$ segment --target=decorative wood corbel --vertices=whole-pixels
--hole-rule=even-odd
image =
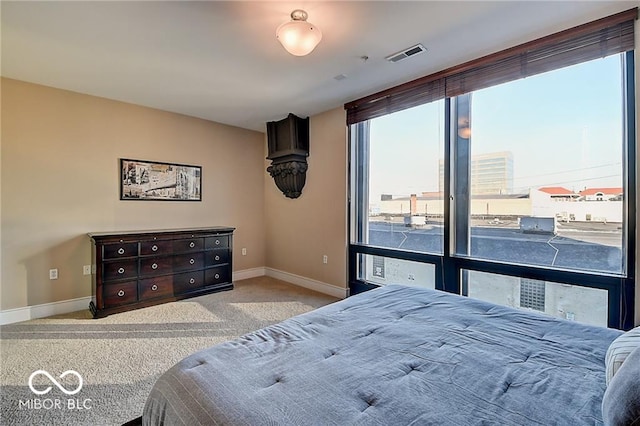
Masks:
[[[267,122],[267,132],[269,154],[266,158],[273,161],[267,169],[277,186],[286,197],[294,199],[299,197],[306,182],[306,172],[308,168],[307,159],[309,152],[309,118],[302,119],[290,113],[287,118],[279,121]]]

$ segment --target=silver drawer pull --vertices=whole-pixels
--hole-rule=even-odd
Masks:
[[[190,284],[194,284],[195,283],[195,279],[193,278],[192,277],[189,281]]]
[[[117,252],[117,253],[121,255],[125,253],[125,249],[123,248],[119,248]]]
[[[190,248],[194,248],[195,246],[195,242],[191,242],[189,245]]]
[[[217,279],[221,278],[220,277],[220,275],[216,273],[214,277]]]
[[[215,258],[216,261],[220,260],[220,256],[218,255],[216,255]]]
[[[119,290],[117,294],[119,297],[123,297],[125,295],[125,291],[121,290]]]
[[[195,262],[195,261],[192,257],[189,262],[192,266]]]
[[[220,244],[220,240],[218,238],[215,242],[216,245],[219,245]]]
[[[153,245],[151,249],[152,249],[153,253],[154,252],[158,250],[158,246],[157,245]]]
[[[153,263],[151,266],[151,268],[155,270],[155,269],[159,268],[158,267],[157,263]]]
[[[122,267],[121,266],[118,270],[119,275],[120,274],[123,274],[125,271],[126,270]]]
[[[154,291],[156,291],[158,288],[159,287],[155,284],[151,286],[151,290]]]

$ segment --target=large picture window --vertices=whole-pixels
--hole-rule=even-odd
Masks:
[[[472,167],[468,183],[462,182],[470,188],[470,207],[467,225],[470,229],[470,244],[459,244],[455,254],[481,259],[582,271],[595,271],[620,275],[626,271],[623,253],[625,242],[623,230],[626,226],[623,214],[624,149],[623,128],[622,55],[618,54],[469,93],[469,131],[468,144]]]
[[[443,253],[443,243],[442,232],[444,209],[443,193],[438,188],[439,179],[438,158],[442,158],[444,145],[443,100],[430,103],[373,119],[369,125],[368,161],[368,203],[367,230],[363,241],[375,246],[396,248],[429,253]]]
[[[630,329],[633,319],[635,243],[635,159],[633,31],[638,9],[634,9],[456,67],[345,105],[350,132],[351,157],[350,284],[352,293],[393,282],[430,287],[586,323]]]

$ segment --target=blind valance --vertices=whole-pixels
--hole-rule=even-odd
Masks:
[[[634,25],[638,15],[638,7],[563,31],[526,43],[444,70],[345,104],[347,115],[347,124],[353,124],[447,97],[451,97],[499,84],[591,60],[634,49]]]

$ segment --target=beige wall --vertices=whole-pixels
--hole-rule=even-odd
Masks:
[[[1,234],[1,257],[0,309],[4,310],[88,296],[92,293],[90,277],[82,275],[82,266],[90,263],[90,243],[86,232],[223,225],[237,227],[234,237],[234,271],[265,266],[264,161],[264,134],[185,116],[8,79],[2,79]],[[119,157],[200,165],[203,171],[202,202],[119,201]],[[59,280],[49,280],[48,272],[51,267],[59,270]],[[240,247],[247,247],[247,256],[240,256]]]
[[[310,152],[305,186],[300,197],[296,199],[288,199],[279,191],[271,177],[265,171],[265,208],[267,233],[266,238],[266,263],[267,267],[297,275],[341,288],[347,288],[347,151],[346,118],[344,109],[340,107],[310,118]],[[323,264],[322,255],[328,255],[328,264]],[[271,161],[265,160],[264,171]]]

